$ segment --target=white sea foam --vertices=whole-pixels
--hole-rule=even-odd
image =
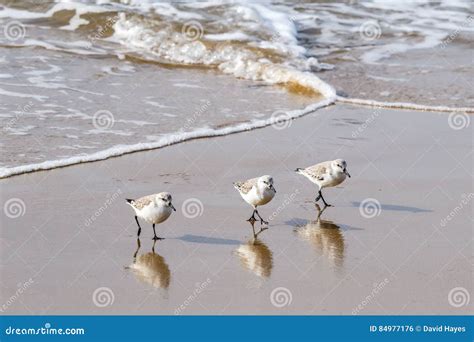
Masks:
[[[183,83],[174,83],[173,85],[174,87],[183,88],[205,88],[199,85]]]
[[[415,104],[411,103],[397,102],[385,102],[370,100],[352,98],[348,98],[337,96],[336,100],[337,102],[368,106],[375,107],[387,108],[396,109],[402,109],[423,111],[444,112],[453,112],[474,113],[474,107],[460,107],[438,106],[434,106]]]
[[[149,104],[155,107],[162,108],[177,108],[175,107],[174,107],[166,105],[161,104],[155,101],[151,101],[147,100],[147,101],[144,102],[148,104]]]
[[[43,170],[47,170],[83,163],[104,160],[109,158],[140,151],[155,149],[198,138],[222,136],[231,134],[260,128],[274,124],[281,121],[282,117],[271,117],[267,119],[255,120],[247,123],[243,123],[218,129],[206,128],[197,129],[190,132],[168,134],[159,138],[159,140],[145,143],[139,143],[131,145],[118,145],[99,152],[56,160],[47,161],[39,163],[7,168],[0,168],[0,178],[5,178],[16,175]],[[303,116],[318,109],[329,105],[333,103],[333,99],[326,99],[300,110],[288,111],[285,119],[289,120]]]
[[[30,94],[22,93],[10,91],[0,88],[0,95],[11,96],[15,97],[28,98],[32,98],[39,101],[43,101],[47,99],[49,97],[45,96]]]
[[[215,34],[207,34],[203,37],[207,40],[214,41],[226,41],[230,40],[245,41],[251,41],[252,39],[251,37],[244,33],[240,31],[236,31],[234,32]]]
[[[286,54],[295,59],[287,63],[275,63],[258,55],[249,48],[234,45],[226,44],[209,47],[199,40],[191,40],[183,33],[167,28],[157,31],[148,23],[136,18],[129,18],[124,13],[120,13],[119,18],[114,25],[114,35],[108,40],[120,43],[128,50],[141,54],[144,58],[181,64],[196,65],[202,65],[216,67],[223,72],[241,78],[258,81],[263,81],[269,84],[286,84],[291,83],[298,84],[321,94],[328,99],[333,99],[336,91],[328,84],[324,82],[313,73],[298,69],[294,66],[310,68],[317,67],[318,63],[315,58],[304,58],[305,49],[298,45],[294,23],[282,12],[267,10],[262,5],[253,5],[244,9],[253,15],[252,19],[256,20],[257,24],[268,30],[276,38],[269,41],[261,41],[255,44],[262,48],[273,49],[280,53]],[[246,17],[251,17],[247,12]]]
[[[55,42],[54,45],[52,40],[48,42],[35,39],[29,39],[29,38],[17,43],[10,44],[13,46],[22,47],[32,46],[35,47],[41,47],[48,50],[72,53],[80,55],[106,55],[107,52],[103,49],[95,47],[89,46],[91,47],[86,47],[82,49],[77,46],[68,44],[64,44],[63,42]]]

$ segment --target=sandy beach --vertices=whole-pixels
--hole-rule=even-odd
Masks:
[[[470,314],[473,304],[457,307],[449,304],[448,295],[456,287],[472,289],[472,126],[453,129],[450,114],[378,109],[336,104],[276,128],[272,126],[229,136],[195,140],[152,151],[136,153],[108,160],[12,177],[0,181],[2,201],[14,198],[21,200],[20,212],[1,217],[1,299],[4,314],[289,314],[456,314]],[[171,191],[177,212],[156,229],[166,239],[153,246],[151,225],[144,223],[138,252],[133,212],[124,200],[160,191]],[[276,198],[259,212],[271,221],[268,228],[253,241],[251,226],[246,221],[252,210],[232,186],[231,182],[270,173],[275,178]],[[337,157],[345,158],[352,177],[336,188],[325,190],[325,198],[335,206],[327,208],[318,220],[314,199],[317,188],[292,170]]]
[[[196,331],[175,315],[280,315],[284,317],[246,317],[255,324],[250,328],[233,317],[222,317],[217,330],[200,324],[195,335],[237,340],[241,337],[277,341],[271,336],[316,339],[322,333],[333,342],[343,333],[355,340],[363,333],[375,338],[461,338],[473,332],[467,322],[473,311],[473,161],[474,67],[473,63],[474,11],[470,1],[154,1],[108,0],[0,1],[0,205],[0,317],[6,340],[39,327],[49,335],[59,327],[83,329],[88,340],[131,333],[176,340]],[[352,175],[333,188],[323,188],[324,199],[334,206],[322,208],[315,203],[319,188],[295,170],[338,158],[338,174],[330,173],[328,179]],[[277,195],[257,209],[269,225],[247,222],[253,211],[232,184],[267,174],[263,202],[272,196],[271,178]],[[156,208],[141,216],[170,217],[156,225],[156,234],[164,239],[155,241],[152,224],[140,219],[140,238],[132,207],[145,203],[133,200],[166,191],[157,197]],[[70,326],[48,315],[85,316]],[[108,315],[125,315],[123,327],[116,316],[110,328],[101,322]],[[232,320],[232,328],[218,337],[226,319]],[[257,324],[266,318],[279,323]],[[257,198],[255,187],[247,197]],[[177,322],[179,331],[165,322]]]

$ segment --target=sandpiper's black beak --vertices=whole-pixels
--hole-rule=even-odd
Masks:
[[[176,211],[176,209],[172,204],[171,202],[170,204],[171,208],[175,211]]]
[[[273,190],[276,194],[276,189],[274,187],[272,183],[270,186],[270,189],[274,189]]]
[[[352,177],[350,175],[346,169],[344,169],[344,173],[350,178]]]

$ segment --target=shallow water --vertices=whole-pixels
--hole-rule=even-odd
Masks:
[[[189,132],[208,127],[214,129],[271,117],[277,111],[285,112],[297,108],[303,108],[318,100],[318,96],[306,96],[289,93],[282,87],[271,87],[255,82],[235,79],[212,70],[198,70],[186,68],[164,68],[142,63],[138,65],[128,61],[121,61],[109,57],[98,59],[91,64],[90,59],[74,56],[63,55],[47,50],[42,51],[42,57],[35,56],[35,49],[24,48],[20,56],[17,49],[5,49],[4,58],[10,69],[17,70],[15,77],[2,79],[0,87],[13,91],[0,105],[1,118],[5,124],[3,128],[2,143],[6,150],[2,157],[1,166],[10,167],[94,153],[119,145],[127,145],[156,142],[174,134]]]
[[[310,2],[293,3],[268,1],[257,4],[244,2],[171,3],[134,1],[100,1],[79,2],[30,2],[2,1],[0,20],[5,33],[0,38],[0,122],[4,125],[0,142],[3,152],[0,161],[0,176],[100,159],[146,148],[154,148],[189,137],[210,136],[223,127],[232,128],[222,134],[258,127],[279,115],[286,119],[311,111],[310,105],[325,98],[329,104],[334,100],[335,91],[344,96],[383,101],[464,107],[472,106],[474,102],[471,91],[473,68],[469,53],[473,45],[472,3],[445,1],[435,3],[387,2],[340,3]]]

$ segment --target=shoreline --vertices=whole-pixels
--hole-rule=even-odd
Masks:
[[[310,105],[303,109],[298,109],[290,111],[284,113],[284,117],[278,116],[273,116],[269,118],[218,129],[206,128],[200,128],[194,131],[179,134],[174,133],[168,134],[157,142],[149,143],[139,143],[132,145],[120,145],[85,156],[77,156],[59,160],[47,161],[41,163],[22,166],[0,169],[0,179],[5,179],[13,176],[42,171],[51,170],[81,164],[100,161],[118,157],[128,154],[158,149],[188,141],[230,135],[263,128],[273,125],[287,122],[302,117],[319,109],[334,104],[334,99],[325,99]]]
[[[149,143],[139,143],[132,145],[116,146],[85,156],[75,156],[64,159],[55,160],[51,160],[39,163],[0,169],[0,180],[25,174],[56,169],[81,164],[101,161],[129,154],[158,149],[193,140],[225,136],[263,128],[277,124],[285,123],[305,116],[325,107],[338,104],[338,103],[382,109],[396,109],[437,113],[438,112],[465,113],[474,113],[474,108],[466,107],[430,106],[400,102],[385,102],[336,96],[334,99],[325,99],[310,105],[302,109],[298,109],[287,112],[285,116],[272,117],[270,118],[218,129],[208,128],[200,128],[194,131],[179,134],[171,133],[167,134],[164,138],[157,142]]]
[[[459,107],[441,106],[423,105],[411,103],[401,102],[385,102],[373,100],[336,96],[336,102],[355,105],[372,107],[377,108],[398,109],[419,111],[428,112],[462,112],[471,114],[474,113],[474,107]]]

